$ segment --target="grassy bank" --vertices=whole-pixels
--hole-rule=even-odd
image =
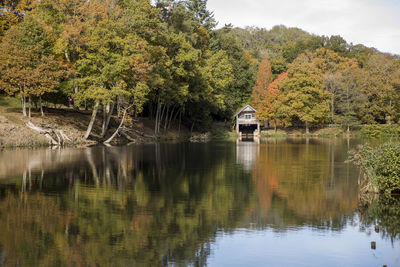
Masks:
[[[332,127],[319,129],[306,133],[305,129],[301,128],[289,127],[291,128],[279,128],[275,131],[274,129],[266,129],[261,131],[261,137],[287,137],[285,136],[305,137],[309,136],[310,137],[329,137],[342,136],[346,134],[341,128]]]

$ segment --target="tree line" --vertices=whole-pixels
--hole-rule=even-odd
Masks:
[[[385,123],[399,120],[399,58],[359,45],[348,44],[339,36],[324,37],[309,34],[299,29],[276,26],[270,30],[255,28],[234,28],[229,24],[217,30],[213,13],[206,8],[207,0],[188,0],[184,1],[160,0],[151,2],[147,0],[41,0],[11,0],[1,3],[0,26],[0,91],[20,97],[24,115],[31,116],[31,107],[36,104],[44,115],[42,103],[66,104],[69,96],[73,98],[75,108],[92,109],[92,116],[86,132],[88,138],[98,113],[102,113],[102,138],[106,135],[111,116],[117,114],[124,119],[126,114],[134,117],[139,115],[151,117],[155,122],[154,133],[158,134],[169,129],[174,122],[184,123],[191,129],[205,129],[213,119],[229,119],[236,110],[245,104],[253,102],[257,109],[259,118],[296,124],[310,125],[329,122],[351,125],[355,123]]]
[[[127,110],[133,116],[142,113],[155,119],[155,133],[168,129],[173,121],[184,117],[186,122],[191,128],[200,127],[210,121],[211,114],[221,117],[225,117],[232,113],[242,102],[246,101],[254,80],[254,72],[257,62],[249,57],[236,38],[228,32],[214,30],[216,23],[211,12],[206,9],[206,1],[156,1],[153,5],[147,0],[61,0],[57,1],[13,1],[17,4],[2,9],[6,13],[17,16],[13,24],[5,15],[1,16],[2,23],[0,57],[0,70],[1,90],[20,97],[24,114],[30,117],[31,103],[37,103],[41,107],[43,102],[66,103],[67,97],[71,95],[77,108],[90,108],[94,111],[85,136],[89,135],[99,109],[103,110],[103,130],[101,135],[105,136],[111,116],[117,112],[121,114]],[[22,13],[13,7],[23,10],[23,17],[17,15]]]
[[[274,124],[285,123],[289,125],[304,125],[307,131],[311,125],[330,123],[344,125],[348,130],[352,125],[395,123],[400,121],[400,106],[398,105],[400,97],[400,60],[398,56],[379,52],[378,50],[360,45],[349,44],[339,36],[328,37],[311,35],[296,28],[287,28],[283,26],[276,26],[269,31],[256,28],[236,29],[236,34],[254,57],[262,57],[252,95],[252,103],[258,111],[258,117],[263,120],[267,120]]]
[[[252,94],[254,106],[258,109],[258,118],[273,121],[275,125],[282,121],[289,125],[305,125],[307,133],[310,125],[329,123],[339,124],[349,128],[354,125],[384,123],[389,124],[399,122],[400,116],[400,106],[398,105],[400,96],[400,61],[389,55],[380,54],[370,55],[363,66],[354,58],[344,57],[333,51],[325,48],[320,48],[313,52],[307,51],[301,54],[288,65],[286,72],[282,73],[274,81],[269,61],[266,55],[261,62],[257,80]]]

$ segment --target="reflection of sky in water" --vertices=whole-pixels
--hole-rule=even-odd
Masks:
[[[325,231],[321,231],[308,228],[302,228],[296,231],[280,232],[275,232],[270,230],[256,231],[252,231],[240,229],[231,234],[218,233],[215,243],[211,247],[212,253],[208,260],[208,266],[358,266],[362,267],[371,266],[400,266],[400,244],[397,239],[393,244],[388,240],[382,240],[380,234],[374,232],[372,228],[369,235],[366,233],[360,233],[359,226],[353,226],[348,224],[341,232]],[[371,241],[376,241],[376,250],[371,250]]]
[[[81,258],[81,266],[89,266],[100,258],[111,263],[105,266],[127,266],[121,262],[136,266],[167,266],[176,262],[178,266],[200,266],[206,262],[211,266],[384,266],[400,266],[400,241],[399,200],[376,201],[362,210],[358,204],[358,170],[352,165],[344,162],[347,158],[347,151],[358,143],[340,139],[272,139],[257,143],[244,140],[234,143],[170,144],[139,145],[124,147],[98,147],[83,149],[67,149],[52,151],[47,149],[0,152],[0,267],[5,256],[9,264],[21,262],[20,266],[40,266],[39,261],[44,256],[49,258],[50,266],[55,266],[57,253],[64,255],[64,263],[70,263],[72,254]],[[65,242],[63,248],[57,243],[47,242],[48,236]],[[373,229],[376,223],[382,228],[378,234]],[[371,250],[371,241],[376,241],[376,250]],[[390,238],[382,238],[384,234],[394,237],[393,244]],[[13,244],[24,244],[23,248]]]

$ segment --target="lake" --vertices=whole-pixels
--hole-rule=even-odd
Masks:
[[[0,266],[308,266],[400,266],[400,200],[396,198],[372,198],[367,201],[360,201],[358,190],[359,169],[346,161],[349,151],[360,142],[354,139],[322,139],[274,139],[211,143],[164,143],[115,147],[97,147],[77,149],[62,149],[8,150],[0,152]]]

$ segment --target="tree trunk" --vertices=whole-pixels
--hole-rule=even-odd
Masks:
[[[334,95],[332,92],[331,103],[331,122],[334,123]]]
[[[105,107],[104,106],[103,121],[101,137],[102,138],[104,137],[108,129],[109,124],[114,108],[114,102],[112,103],[107,103]]]
[[[164,134],[166,132],[168,121],[169,107],[168,105],[167,107],[165,119],[164,126]]]
[[[87,130],[84,137],[86,138],[84,139],[88,139],[88,137],[89,137],[92,130],[93,126],[96,116],[99,105],[99,101],[98,100],[95,102],[95,106],[93,108],[91,119],[88,126]]]
[[[174,115],[174,110],[172,109],[170,118],[168,124],[168,128],[169,130],[172,123],[173,119],[174,116],[175,118],[177,113],[178,113],[178,109],[176,110],[175,115],[175,116]]]
[[[180,110],[179,115],[179,121],[178,132],[180,135],[181,124],[181,120],[182,110]]]
[[[120,98],[118,95],[116,99],[117,105],[117,114],[120,114],[121,109],[120,102]]]
[[[30,95],[28,96],[29,102],[29,106],[28,115],[30,121],[31,118],[31,111],[32,105],[31,96]]]
[[[190,131],[192,134],[194,126],[195,125],[195,121],[193,121]]]
[[[164,114],[165,109],[165,105],[161,104],[161,112],[160,117],[158,121],[157,132],[158,133],[160,132],[160,128]]]
[[[176,121],[177,117],[181,110],[179,107],[178,110],[176,112],[172,121],[174,124]]]
[[[129,107],[124,110],[123,116],[121,120],[121,122],[117,129],[111,137],[104,142],[104,144],[109,144],[115,137],[118,133],[120,129],[123,125],[127,111],[130,107]]]
[[[160,101],[158,98],[157,105],[155,120],[155,127],[154,132],[156,136],[158,134],[157,130],[158,128],[158,124],[160,109]]]
[[[73,97],[72,101],[73,99],[72,103],[73,109],[78,110],[79,110],[79,106],[75,105],[75,102]],[[78,88],[76,85],[74,89],[74,93],[76,96],[78,92]]]
[[[27,115],[26,108],[26,99],[25,95],[21,95],[21,99],[22,109],[23,114],[26,118]]]
[[[277,123],[275,118],[274,123],[274,131],[276,134],[277,130]]]
[[[309,128],[307,120],[305,123],[306,127],[306,133],[308,136],[309,132]]]
[[[39,100],[40,106],[41,115],[43,118],[44,115],[42,101],[41,96],[39,96]]]
[[[152,119],[153,119],[153,114],[154,116],[153,111],[153,103],[150,103],[149,106],[149,118]]]
[[[69,63],[70,62],[71,62],[68,52],[68,45],[65,49],[64,53],[65,57]]]

